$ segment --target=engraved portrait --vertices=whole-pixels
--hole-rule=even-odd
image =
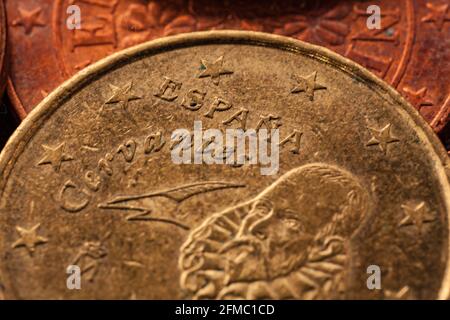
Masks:
[[[343,169],[333,165],[318,163],[313,163],[294,168],[283,175],[251,200],[212,215],[196,228],[191,231],[186,241],[181,248],[179,261],[180,277],[180,286],[187,296],[194,299],[334,299],[345,298],[352,256],[351,246],[358,233],[367,222],[370,212],[370,194],[354,175]]]

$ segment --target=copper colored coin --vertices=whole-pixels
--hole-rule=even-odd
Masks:
[[[450,106],[448,81],[450,53],[450,13],[447,0],[433,0],[371,1],[369,5],[380,5],[382,17],[381,30],[369,30],[366,26],[368,1],[276,1],[243,0],[237,1],[181,0],[176,1],[108,0],[8,0],[7,5],[12,57],[11,81],[8,89],[16,109],[22,118],[51,91],[71,75],[93,62],[113,52],[151,39],[183,32],[216,29],[238,29],[268,32],[292,37],[327,47],[363,65],[396,88],[418,109],[435,131],[440,131],[448,120]],[[71,30],[67,28],[67,7],[74,4],[81,8],[81,30]]]
[[[0,99],[3,94],[6,84],[6,78],[7,74],[6,69],[6,44],[7,32],[6,21],[4,1],[0,0]],[[0,106],[0,117],[3,110]],[[1,133],[1,126],[0,131]]]
[[[11,110],[11,106],[6,96],[0,102],[0,152],[8,140],[8,139],[12,133],[17,127],[19,121],[16,116]]]
[[[6,33],[6,22],[5,9],[3,0],[0,0],[0,151],[8,138],[10,134],[10,129],[13,125],[9,123],[11,114],[7,107],[3,102],[3,94],[6,84]]]
[[[141,298],[348,299],[423,299],[448,298],[450,291],[449,247],[450,167],[446,152],[429,126],[397,92],[362,67],[324,48],[267,33],[232,31],[216,31],[165,37],[115,54],[85,69],[52,93],[23,122],[0,156],[0,287],[5,298]],[[257,141],[269,143],[273,161],[279,160],[279,167],[270,174],[263,174],[262,154],[254,155],[257,163],[222,162],[238,152],[235,144],[214,146],[215,164],[206,164],[210,137],[189,142],[193,129],[201,122],[202,134],[214,133],[216,145],[225,129],[278,129],[279,135]],[[379,268],[382,286],[379,291],[368,288],[368,268]],[[180,153],[189,155],[182,164],[176,160]],[[76,286],[77,271],[82,289],[70,290]],[[191,163],[200,150],[200,162]]]

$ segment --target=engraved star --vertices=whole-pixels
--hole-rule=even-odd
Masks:
[[[305,92],[308,98],[312,101],[314,100],[314,96],[315,90],[321,90],[326,89],[326,87],[322,85],[316,83],[316,79],[317,73],[316,71],[305,77],[302,77],[294,75],[292,77],[297,83],[293,89],[292,88],[291,93],[298,93]]]
[[[33,254],[37,245],[47,243],[48,239],[44,237],[37,235],[37,229],[39,228],[40,224],[36,224],[36,225],[31,228],[32,229],[27,229],[17,226],[16,229],[20,235],[20,239],[19,239],[15,242],[12,244],[12,248],[25,247],[28,251],[30,255]]]
[[[19,12],[20,18],[17,19],[12,22],[13,27],[14,26],[20,26],[24,27],[25,33],[27,35],[31,33],[32,32],[34,27],[41,27],[45,26],[45,21],[42,21],[42,20],[40,16],[42,10],[41,8],[37,8],[35,9],[30,11],[19,8]]]
[[[446,21],[450,21],[450,17],[447,16],[449,5],[447,4],[439,5],[431,3],[427,3],[426,5],[429,10],[428,14],[422,18],[422,22],[434,23],[439,31],[441,31],[443,26]]]
[[[422,87],[420,90],[416,91],[409,87],[405,87],[403,90],[408,96],[408,100],[412,103],[415,108],[419,110],[423,107],[426,106],[432,106],[433,104],[431,101],[427,100],[426,101],[427,89],[426,87]]]
[[[234,72],[223,68],[223,56],[220,56],[216,61],[210,64],[207,60],[201,60],[202,64],[205,68],[199,75],[198,78],[210,77],[215,85],[219,85],[220,76],[226,74],[231,74]]]
[[[66,161],[70,161],[73,160],[73,157],[65,153],[64,148],[65,150],[65,143],[61,143],[61,144],[54,148],[44,145],[41,146],[45,149],[45,154],[43,158],[38,162],[38,165],[51,164],[56,173],[57,172],[61,169],[62,162]]]
[[[124,110],[126,110],[129,102],[135,100],[142,99],[142,97],[135,95],[132,91],[132,86],[133,86],[132,82],[128,83],[122,87],[118,87],[110,84],[110,88],[112,89],[113,93],[111,97],[104,103],[109,104],[114,104],[122,102],[123,104],[122,106]]]
[[[380,130],[375,129],[369,127],[368,129],[371,131],[372,137],[367,143],[366,146],[378,145],[381,150],[385,153],[386,153],[388,144],[400,141],[399,139],[391,135],[391,124],[387,124],[385,127]]]
[[[419,203],[410,204],[412,203],[406,204],[401,206],[405,213],[405,217],[399,222],[399,226],[406,226],[415,225],[421,235],[425,224],[434,221],[436,217],[428,209],[424,201],[423,201]]]

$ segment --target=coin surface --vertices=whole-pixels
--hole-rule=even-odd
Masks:
[[[0,155],[0,266],[5,298],[224,298],[322,299],[327,298],[446,298],[449,293],[448,244],[449,184],[446,172],[449,166],[445,149],[417,112],[389,86],[356,64],[325,49],[285,37],[253,32],[215,31],[176,36],[157,40],[123,51],[87,68],[49,95],[21,125]],[[179,164],[174,161],[174,150],[192,150],[187,137],[173,135],[180,129],[191,130],[200,122],[203,130],[279,128],[279,142],[270,139],[269,144],[279,146],[279,170],[270,175],[261,175],[262,164]],[[383,286],[381,290],[368,290],[368,267],[380,267]],[[80,268],[82,290],[68,290],[70,268]]]
[[[6,61],[6,24],[5,9],[3,0],[0,0],[0,100],[3,95],[4,90],[6,85],[6,67],[5,69]],[[13,125],[8,123],[10,115],[8,113],[9,111],[6,106],[0,101],[0,151],[10,134],[10,127]]]
[[[302,40],[325,46],[363,65],[398,89],[422,114],[435,131],[439,132],[448,121],[450,106],[448,81],[444,81],[449,71],[450,47],[445,39],[449,38],[450,30],[448,3],[444,0],[426,1],[418,0],[384,1],[372,1],[369,5],[378,5],[381,10],[381,29],[368,30],[367,25],[369,4],[365,1],[263,1],[239,1],[227,2],[199,0],[144,1],[138,0],[54,0],[31,0],[13,1],[7,1],[10,37],[12,41],[12,69],[9,93],[18,113],[22,118],[51,91],[71,75],[93,62],[115,51],[159,37],[185,32],[215,29],[239,29],[266,32],[289,36]],[[78,5],[81,15],[81,29],[69,29],[67,25],[68,17],[67,10],[70,5]]]

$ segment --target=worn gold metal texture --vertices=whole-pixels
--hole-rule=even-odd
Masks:
[[[447,82],[435,79],[444,79],[449,72],[450,47],[446,41],[450,35],[449,10],[445,0],[373,0],[369,3],[364,0],[283,0],[237,0],[233,1],[179,0],[6,0],[7,8],[11,63],[8,85],[8,92],[15,111],[21,119],[49,93],[77,71],[114,52],[157,38],[186,32],[229,29],[265,32],[287,36],[329,48],[364,66],[398,90],[422,115],[436,132],[441,132],[449,120],[450,106],[450,90]],[[378,6],[381,12],[381,23],[378,29],[369,29],[367,23],[372,15],[366,10]],[[67,27],[75,21],[68,12],[73,4],[81,11],[80,28]]]
[[[125,299],[129,298],[170,299],[183,298],[364,299],[431,299],[448,297],[450,280],[448,262],[448,218],[450,207],[447,154],[440,142],[416,111],[389,86],[358,65],[326,49],[283,37],[251,32],[218,31],[187,34],[153,41],[111,56],[82,71],[48,96],[20,126],[0,156],[0,268],[4,298],[104,298]],[[194,121],[201,121],[203,129],[278,127],[280,135],[279,172],[273,175],[260,175],[260,165],[177,164],[172,161],[172,150],[184,140],[171,140],[174,130],[182,128],[193,130]],[[68,290],[66,268],[74,264],[81,269],[82,285],[81,290]],[[377,265],[382,271],[382,290],[369,290],[367,267]]]

